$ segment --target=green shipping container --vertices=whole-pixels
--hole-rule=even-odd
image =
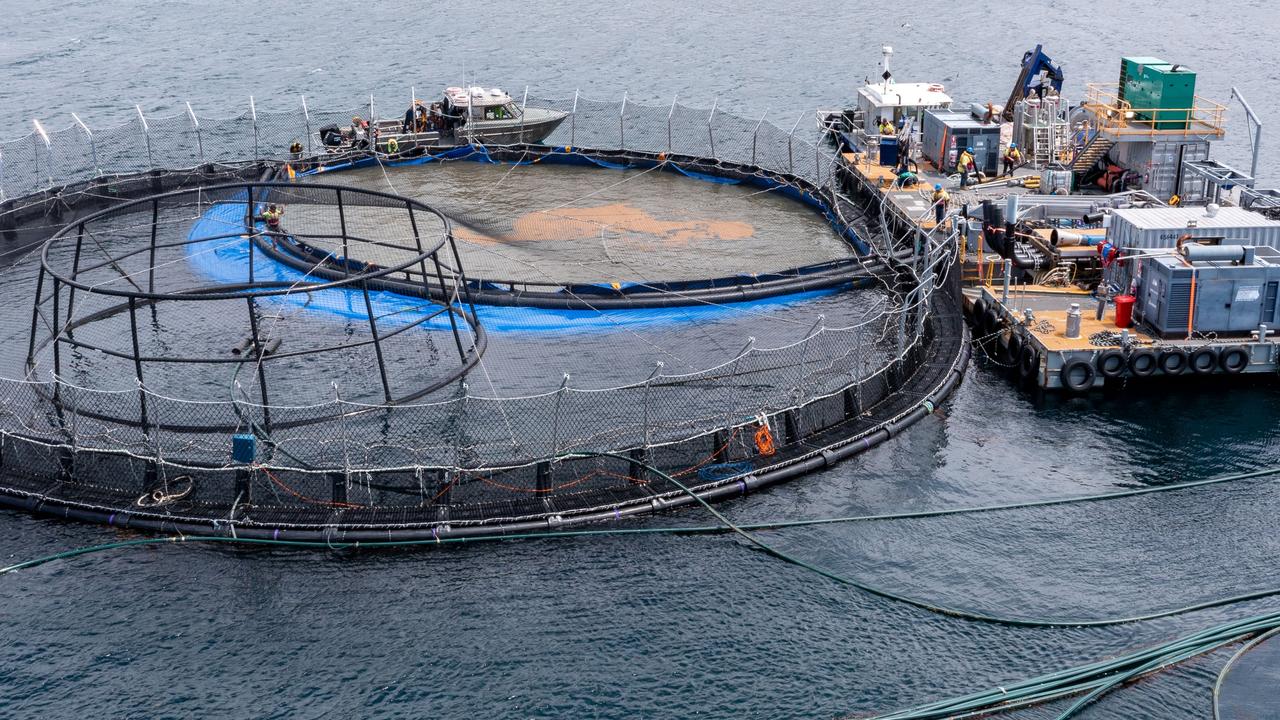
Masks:
[[[1195,100],[1195,72],[1151,57],[1125,57],[1122,62],[1118,96],[1136,110],[1134,119],[1150,123],[1156,130],[1179,130],[1187,128]]]

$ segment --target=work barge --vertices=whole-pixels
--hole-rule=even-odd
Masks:
[[[1274,332],[1280,292],[1280,190],[1255,188],[1261,124],[1235,87],[1230,95],[1245,108],[1254,156],[1249,173],[1210,160],[1211,145],[1225,137],[1225,106],[1196,95],[1194,71],[1149,57],[1123,57],[1117,83],[1088,85],[1081,102],[1072,105],[1063,95],[1063,72],[1038,46],[1025,55],[1007,103],[955,103],[940,83],[896,83],[889,68],[892,48],[884,47],[881,78],[859,90],[856,108],[817,111],[818,128],[840,149],[837,177],[845,191],[867,203],[888,243],[916,237],[918,247],[942,240],[959,243],[965,309],[978,349],[1020,381],[1045,390],[1081,392],[1143,378],[1185,378],[1277,373],[1280,353]]]

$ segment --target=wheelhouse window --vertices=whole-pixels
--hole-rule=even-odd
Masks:
[[[484,119],[489,120],[501,120],[518,118],[520,114],[519,109],[512,101],[501,105],[495,105],[484,107]]]

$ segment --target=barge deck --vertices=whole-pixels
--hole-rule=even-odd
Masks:
[[[942,242],[959,243],[966,309],[978,345],[996,362],[1042,389],[1081,392],[1138,378],[1276,374],[1280,369],[1280,351],[1271,328],[1280,322],[1280,256],[1271,249],[1280,244],[1280,225],[1264,216],[1269,206],[1254,201],[1274,191],[1256,191],[1252,176],[1238,171],[1205,174],[1209,144],[1224,137],[1223,106],[1193,96],[1184,111],[1133,109],[1122,96],[1104,94],[1091,84],[1086,101],[1073,109],[1060,97],[1020,100],[1015,109],[973,104],[973,116],[952,110],[941,85],[930,85],[931,100],[902,101],[864,100],[858,110],[819,113],[819,125],[840,147],[837,176],[847,194],[864,199],[879,219],[886,241],[919,247]],[[959,176],[938,167],[955,165],[957,151],[969,144],[978,158],[977,169],[992,173],[1000,151],[1016,139],[1027,160],[1007,177],[978,176],[978,183],[961,187]],[[1163,234],[1118,231],[1114,225],[1138,226],[1131,212],[1162,220],[1174,210],[1200,209]],[[1142,286],[1142,267],[1158,255],[1178,266],[1166,285]],[[936,185],[945,189],[950,198],[941,224],[932,199]],[[1219,284],[1224,299],[1207,299],[1208,278]],[[1177,271],[1190,276],[1190,295],[1175,286]],[[1245,251],[1247,260],[1223,260],[1219,253]],[[1253,228],[1236,228],[1240,214],[1252,216]],[[904,188],[899,176],[909,168],[916,182]],[[951,138],[938,124],[972,134]],[[1184,254],[1183,241],[1196,244],[1198,257]],[[1153,307],[1172,318],[1181,311],[1181,323],[1156,317]],[[884,86],[890,86],[887,47]],[[1128,305],[1118,319],[1117,297]],[[1237,319],[1245,305],[1251,321]],[[1197,297],[1197,277],[1204,288]]]

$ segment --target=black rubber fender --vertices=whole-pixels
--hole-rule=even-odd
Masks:
[[[1060,370],[1060,379],[1064,387],[1075,392],[1082,392],[1092,387],[1096,376],[1096,371],[1092,363],[1088,360],[1078,357],[1066,361]]]
[[[999,315],[994,307],[988,307],[985,311],[982,320],[983,324],[981,329],[983,335],[989,335],[997,331],[1001,326]]]
[[[1011,344],[1012,334],[1007,335],[1002,331],[995,337],[995,355],[998,360],[1003,363],[1008,363],[1013,357]]]
[[[1157,357],[1153,351],[1149,350],[1136,350],[1130,356],[1128,362],[1128,367],[1131,374],[1137,377],[1147,377],[1155,373],[1158,368]]]
[[[1168,375],[1179,375],[1188,369],[1188,353],[1183,348],[1168,348],[1160,352],[1158,358],[1158,364],[1161,371]]]
[[[1210,347],[1202,347],[1192,352],[1189,356],[1188,361],[1188,365],[1191,371],[1196,374],[1210,374],[1216,371],[1219,362],[1217,349]]]
[[[986,298],[977,298],[969,308],[969,318],[975,326],[983,317],[988,306]]]
[[[1220,367],[1225,373],[1232,374],[1238,374],[1248,367],[1251,361],[1251,356],[1246,348],[1239,346],[1232,346],[1221,351],[1218,358]]]
[[[1031,343],[1027,342],[1022,344],[1020,352],[1017,358],[1019,376],[1025,380],[1031,378],[1036,375],[1040,365],[1040,353]]]
[[[1022,349],[1025,343],[1024,339],[1016,327],[1010,334],[1007,345],[1007,356],[1010,362],[1017,362],[1020,358]]]
[[[1111,349],[1103,352],[1098,355],[1095,361],[1096,367],[1099,373],[1106,378],[1118,378],[1123,376],[1128,368],[1128,361],[1122,350]]]

